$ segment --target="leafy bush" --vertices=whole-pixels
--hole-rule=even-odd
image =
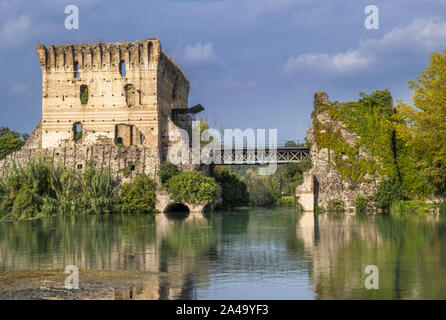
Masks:
[[[392,202],[390,209],[390,213],[393,215],[408,214],[425,214],[430,213],[436,210],[440,205],[426,203],[421,200],[410,200],[406,201],[402,200]],[[441,209],[441,204],[440,207]]]
[[[160,165],[160,170],[158,174],[160,178],[162,183],[164,184],[171,178],[176,175],[180,172],[175,164],[169,162],[165,162]]]
[[[131,169],[130,166],[126,166],[125,168],[121,169],[121,174],[122,172],[123,177],[127,178],[129,177],[131,173]]]
[[[374,199],[378,208],[385,210],[390,209],[391,204],[396,201],[403,200],[404,196],[404,192],[401,183],[397,177],[393,175],[380,181],[378,188],[374,196]]]
[[[155,210],[156,200],[156,184],[148,175],[144,174],[139,174],[131,182],[125,183],[121,186],[120,200],[117,209],[122,212],[131,213],[150,213]]]
[[[270,193],[273,200],[275,204],[279,202],[279,201],[282,197],[282,193],[277,189],[272,189]]]
[[[444,215],[446,215],[446,202],[443,202],[439,204],[439,214]]]
[[[330,212],[340,213],[344,212],[345,208],[344,203],[342,200],[334,200],[329,203],[328,210]]]
[[[196,204],[203,202],[212,202],[218,197],[218,186],[214,178],[206,177],[200,172],[182,172],[176,175],[175,175],[168,180],[165,185],[167,190],[175,201],[183,201]]]
[[[222,202],[221,207],[226,208],[231,208],[243,206],[247,205],[249,200],[249,196],[247,191],[247,187],[246,183],[240,180],[237,175],[233,174],[226,170],[225,170],[215,175],[216,180],[222,188]]]
[[[259,183],[255,184],[253,184],[249,193],[249,195],[250,205],[256,207],[266,206],[270,206],[274,204],[276,202],[275,201],[271,193],[271,192],[266,185]]]
[[[355,200],[355,205],[357,214],[358,213],[365,213],[369,205],[370,200],[369,198],[362,195],[358,195]]]
[[[293,196],[284,196],[280,198],[276,203],[280,206],[293,208],[294,207],[298,207],[298,204],[295,197]]]

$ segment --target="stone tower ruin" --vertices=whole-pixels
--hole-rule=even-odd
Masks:
[[[189,82],[182,71],[162,50],[159,39],[147,39],[142,41],[130,42],[81,44],[72,44],[47,47],[39,44],[36,49],[42,72],[42,119],[25,145],[22,149],[6,159],[25,162],[38,153],[63,161],[65,167],[71,166],[75,169],[82,169],[90,161],[111,166],[117,173],[126,167],[136,173],[144,172],[155,176],[160,163],[167,160],[168,147],[174,142],[169,140],[169,132],[176,128],[190,129],[190,113],[196,112],[197,108],[188,109]]]

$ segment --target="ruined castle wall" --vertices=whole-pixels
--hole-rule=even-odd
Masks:
[[[316,205],[322,209],[329,209],[332,204],[337,201],[342,201],[347,211],[354,211],[356,199],[359,195],[366,197],[371,197],[376,191],[378,186],[379,178],[375,178],[372,182],[364,182],[353,184],[352,179],[343,178],[331,159],[335,159],[335,152],[326,148],[320,148],[316,142],[315,133],[316,129],[313,124],[307,130],[306,139],[310,147],[311,169],[304,173],[303,178],[303,183],[296,188],[296,196],[299,200],[299,202],[306,211],[312,211]],[[333,120],[329,115],[327,111],[316,113],[317,120],[324,125],[330,124],[335,132],[339,131],[343,138],[349,145],[353,146],[358,138],[356,133],[348,131],[342,121]],[[330,103],[326,94],[318,91],[315,95],[315,104],[317,108]],[[361,150],[360,155],[363,158],[372,157],[365,150]]]
[[[21,149],[0,162],[0,174],[5,173],[5,168],[13,163],[24,165],[31,159],[43,157],[61,163],[64,167],[82,171],[90,161],[101,166],[110,166],[119,179],[127,180],[138,173],[146,173],[158,181],[157,173],[161,162],[166,161],[168,147],[175,142],[169,141],[169,132],[178,128],[172,119],[172,108],[188,108],[189,83],[181,69],[162,51],[159,39],[147,39],[142,41],[130,42],[65,45],[47,47],[38,44],[36,49],[42,70],[42,119],[27,142]],[[124,178],[123,172],[124,168],[130,169],[130,178]],[[88,87],[88,95],[83,90]],[[122,69],[125,62],[125,75]]]
[[[75,171],[83,171],[89,163],[93,162],[97,167],[111,167],[117,179],[120,180],[130,179],[140,173],[145,173],[152,177],[153,180],[158,180],[158,173],[159,167],[157,147],[143,146],[117,147],[112,140],[106,137],[100,137],[95,144],[87,145],[79,144],[72,142],[68,143],[61,147],[53,148],[33,148],[33,141],[37,140],[41,133],[42,128],[38,125],[26,144],[18,151],[10,155],[5,159],[0,161],[0,176],[4,174],[7,167],[15,164],[25,166],[30,160],[42,158],[46,160],[53,160],[55,164],[63,165],[66,169],[71,169]],[[126,177],[123,170],[128,168],[130,176]]]
[[[169,139],[170,133],[174,130],[179,129],[179,127],[172,119],[172,109],[187,108],[188,106],[188,97],[190,85],[181,69],[167,56],[162,51],[158,65],[158,96],[160,137],[161,154],[162,161],[167,161],[168,147],[177,142],[178,141]]]
[[[65,45],[47,48],[41,44],[36,47],[42,70],[42,148],[48,148],[61,147],[65,141],[73,140],[73,125],[77,122],[82,124],[83,139],[92,142],[99,136],[105,136],[111,139],[115,139],[115,126],[122,123],[132,125],[139,133],[143,135],[142,144],[146,146],[158,146],[158,130],[159,122],[157,108],[157,83],[158,61],[160,57],[160,44],[158,40],[146,40],[138,42],[125,42],[109,44]],[[88,100],[86,104],[81,104],[81,86],[88,86]],[[125,61],[125,75],[121,77],[120,64]],[[78,78],[76,74],[76,64],[78,69]],[[129,98],[127,90],[132,94]]]

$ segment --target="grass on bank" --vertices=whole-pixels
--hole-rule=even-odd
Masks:
[[[109,168],[97,168],[92,165],[88,165],[84,172],[80,173],[64,168],[61,164],[57,164],[52,161],[46,161],[42,159],[33,159],[24,167],[14,164],[5,170],[0,180],[0,220],[18,220],[68,214],[91,213],[110,213],[119,200],[116,196],[118,191],[118,184]]]
[[[155,212],[157,183],[146,174],[137,174],[133,180],[122,184],[109,167],[96,166],[92,163],[88,163],[84,171],[76,171],[66,168],[60,163],[56,163],[52,160],[40,158],[31,160],[23,167],[16,163],[0,171],[0,221],[11,220],[15,221],[20,220],[64,215],[124,213],[150,213]],[[192,203],[213,202],[218,195],[218,187],[214,178],[204,177],[201,172],[176,172],[166,183],[166,187],[175,201],[186,201]]]

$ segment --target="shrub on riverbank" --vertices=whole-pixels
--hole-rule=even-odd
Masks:
[[[393,175],[380,181],[378,188],[374,196],[374,199],[376,203],[377,208],[385,210],[389,210],[393,202],[397,202],[404,199],[404,195],[403,186],[397,177]]]
[[[181,172],[168,180],[165,185],[167,190],[170,194],[172,199],[181,202],[183,201],[195,204],[203,202],[213,202],[218,196],[218,186],[214,178],[206,177],[200,172]]]
[[[338,213],[343,213],[345,210],[345,206],[344,201],[340,200],[334,200],[329,203],[328,210],[329,212]]]
[[[117,205],[117,209],[119,212],[134,213],[150,213],[155,211],[156,197],[156,182],[151,179],[148,175],[144,174],[139,174],[130,182],[125,183],[121,186],[121,190],[119,204]]]
[[[362,195],[358,195],[355,200],[356,213],[362,213],[360,214],[367,212],[367,211],[369,208],[370,203],[371,199]]]
[[[227,209],[244,206],[248,205],[249,201],[249,197],[246,183],[240,180],[237,175],[233,174],[226,170],[222,170],[221,172],[216,172],[215,177],[216,181],[218,182],[222,189],[222,203],[220,207]]]
[[[158,175],[159,176],[162,183],[163,184],[164,184],[171,178],[176,175],[180,172],[178,168],[175,164],[168,162],[163,162],[165,163],[161,163],[160,168]]]
[[[405,201],[403,200],[393,202],[390,208],[390,212],[392,215],[407,214],[421,214],[434,213],[442,207],[442,205],[425,203],[424,201],[420,200],[409,200]]]
[[[279,206],[293,208],[298,207],[297,199],[293,196],[283,196],[275,203]]]
[[[82,174],[65,168],[61,165],[57,165],[52,161],[39,160],[33,159],[24,167],[14,165],[6,170],[2,179],[0,197],[0,218],[5,219],[17,220],[67,214],[90,213],[110,213],[115,205],[118,182],[113,178],[110,168],[96,168],[90,163]]]
[[[275,199],[273,196],[271,191],[266,185],[259,182],[260,183],[254,184],[252,185],[250,190],[249,193],[249,198],[250,206],[257,207],[266,207],[271,206],[275,204]]]

